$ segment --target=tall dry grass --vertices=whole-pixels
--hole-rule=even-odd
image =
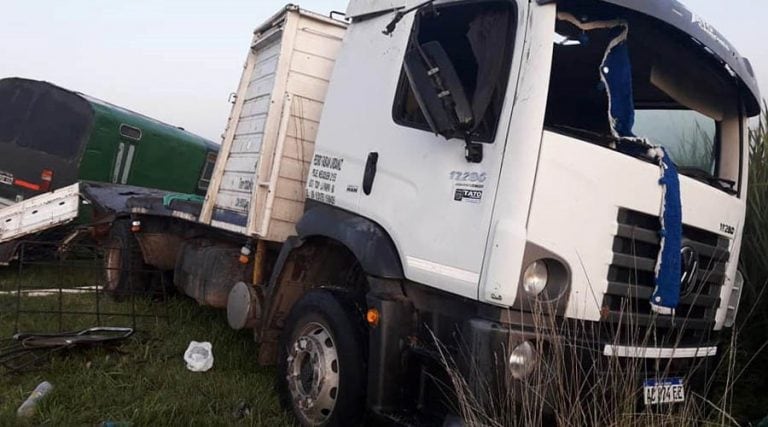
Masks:
[[[512,379],[500,362],[496,378],[483,378],[460,368],[461,363],[453,358],[445,346],[440,343],[437,348],[450,380],[445,389],[455,393],[456,409],[465,425],[497,427],[550,425],[567,426],[675,426],[738,425],[738,421],[723,409],[723,403],[706,398],[717,386],[715,372],[723,371],[725,379],[732,378],[733,360],[727,354],[721,358],[709,358],[710,366],[705,365],[705,358],[693,359],[687,369],[688,374],[705,378],[700,386],[693,389],[686,374],[686,401],[682,403],[644,406],[642,385],[646,379],[662,379],[681,376],[677,361],[665,360],[653,362],[646,359],[603,356],[603,343],[595,337],[607,330],[602,326],[586,322],[563,322],[548,312],[549,307],[537,306],[533,314],[534,324],[528,339],[535,344],[536,352],[540,357],[532,373],[523,380]],[[633,324],[628,313],[625,321],[613,327],[611,334],[629,339],[639,346],[654,347],[654,336]]]
[[[757,124],[750,129],[750,142],[749,185],[747,201],[747,210],[739,268],[744,274],[745,284],[736,327],[731,339],[735,344],[731,347],[734,354],[734,368],[737,372],[735,380],[730,386],[733,390],[725,401],[730,411],[740,420],[745,423],[760,420],[768,415],[768,354],[766,347],[768,343],[768,243],[768,108],[765,108]]]

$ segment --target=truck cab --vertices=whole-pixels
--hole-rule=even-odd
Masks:
[[[547,359],[533,315],[544,313],[558,337],[567,324],[579,333],[569,338],[601,357],[656,363],[646,378],[680,377],[693,382],[693,367],[716,357],[718,332],[732,324],[740,292],[737,268],[745,206],[748,160],[747,119],[759,113],[759,93],[751,65],[713,27],[675,0],[537,1],[491,0],[417,2],[352,0],[346,14],[351,19],[328,91],[307,186],[307,211],[297,230],[309,230],[320,211],[337,211],[366,221],[386,238],[370,240],[396,254],[396,265],[367,273],[378,278],[393,270],[416,323],[383,313],[395,298],[383,291],[369,293],[368,304],[381,309],[381,319],[398,325],[372,334],[371,350],[390,340],[454,343],[461,334],[473,362],[483,367],[469,376],[484,381],[507,374],[492,369],[494,357],[506,360],[515,380],[523,380],[529,366]],[[368,403],[384,411],[395,407],[385,386],[368,383]],[[394,365],[378,368],[390,378],[406,374]],[[676,170],[673,181],[661,181],[671,166]],[[671,304],[664,304],[661,294],[671,289]],[[636,383],[655,396],[658,387]],[[645,404],[670,402],[646,396]],[[660,279],[668,271],[672,281]]]

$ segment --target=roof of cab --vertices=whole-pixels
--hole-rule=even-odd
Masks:
[[[747,115],[752,116],[759,114],[761,109],[761,95],[755,74],[751,64],[747,58],[740,55],[733,45],[716,29],[677,0],[535,0],[539,4],[557,3],[567,1],[572,4],[577,3],[594,3],[598,1],[615,5],[644,14],[664,22],[685,33],[710,51],[716,57],[726,64],[738,78],[747,96],[745,104]],[[423,0],[351,0],[346,13],[355,22],[370,16],[376,16],[420,4]],[[436,4],[458,1],[456,0],[435,0]],[[477,2],[489,0],[462,0],[466,2]]]

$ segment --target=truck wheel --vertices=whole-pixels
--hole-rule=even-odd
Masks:
[[[367,341],[362,317],[353,315],[352,304],[343,304],[337,296],[327,290],[312,290],[295,304],[287,320],[281,337],[278,365],[278,385],[283,405],[292,411],[302,426],[342,426],[357,425],[361,420],[364,411],[366,384],[365,355],[367,351]]]
[[[104,261],[104,269],[105,283],[104,290],[117,300],[122,300],[126,295],[145,294],[148,284],[146,271],[147,267],[144,263],[140,248],[136,239],[130,230],[129,221],[121,220],[113,223],[105,246]]]

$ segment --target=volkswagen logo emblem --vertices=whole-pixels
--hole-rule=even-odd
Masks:
[[[690,294],[695,290],[697,277],[699,266],[699,257],[695,249],[690,246],[684,246],[681,250],[681,277],[680,288],[681,296],[685,296]]]

